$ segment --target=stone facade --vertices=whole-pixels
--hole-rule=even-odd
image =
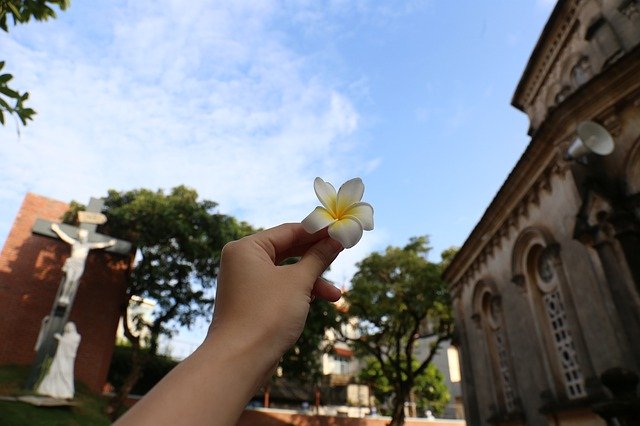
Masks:
[[[559,424],[606,424],[593,410],[610,397],[602,379],[603,373],[621,368],[638,375],[640,367],[640,2],[632,0],[559,0],[544,29],[514,95],[513,105],[527,114],[530,120],[530,144],[445,273],[452,295],[461,360],[463,395],[468,424],[538,425]],[[593,121],[605,127],[614,139],[615,151],[606,157],[593,154],[574,160],[566,160],[565,153],[576,137],[576,126],[583,121]]]
[[[61,241],[33,234],[31,230],[37,218],[58,221],[69,207],[66,203],[33,194],[27,193],[0,255],[0,347],[0,365],[31,365],[35,357],[34,347],[40,328],[42,318],[50,313],[62,276],[62,266],[69,253],[69,245]],[[121,305],[125,302],[127,259],[99,251],[92,251],[87,259],[86,266],[70,316],[82,338],[77,354],[75,368],[76,379],[82,382],[95,392],[100,392],[105,383],[112,356]]]

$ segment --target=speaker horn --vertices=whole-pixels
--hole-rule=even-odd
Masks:
[[[602,156],[609,155],[614,149],[615,145],[612,137],[604,127],[592,121],[583,121],[577,127],[576,132],[578,136],[569,148],[566,154],[566,158],[570,160],[579,158],[590,153],[594,153]]]

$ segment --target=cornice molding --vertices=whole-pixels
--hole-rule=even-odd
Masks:
[[[549,81],[548,77],[554,73],[555,69],[561,64],[562,55],[566,53],[566,47],[575,35],[578,29],[575,8],[572,8],[564,19],[561,28],[555,36],[553,40],[550,44],[550,50],[544,57],[537,67],[535,72],[529,84],[525,85],[526,89],[522,98],[524,107],[533,104],[543,89],[545,82]]]
[[[513,104],[519,109],[524,110],[525,106],[531,104],[538,93],[557,58],[568,40],[576,20],[576,12],[581,0],[570,0],[556,6],[530,58],[513,98]]]
[[[510,212],[489,238],[485,238],[485,242],[473,261],[460,278],[453,285],[459,293],[461,288],[470,284],[478,280],[478,274],[486,264],[489,259],[493,257],[494,253],[502,248],[503,242],[510,237],[512,231],[517,231],[520,227],[521,220],[529,218],[528,217],[531,206],[539,206],[541,193],[545,192],[552,193],[552,186],[551,181],[556,176],[563,177],[569,169],[569,164],[560,154],[561,150],[557,150],[557,153],[530,186],[523,195],[510,210]]]
[[[457,283],[466,283],[483,265],[478,260],[479,255],[488,246],[493,248],[485,252],[484,258],[492,256],[496,249],[501,249],[503,241],[508,237],[512,228],[516,228],[519,221],[532,206],[538,206],[541,194],[551,191],[551,177],[557,174],[564,175],[570,166],[562,157],[575,137],[575,127],[579,122],[587,119],[597,121],[605,126],[613,135],[620,134],[622,127],[619,111],[630,106],[640,107],[640,79],[636,78],[640,70],[640,45],[609,68],[610,72],[599,75],[577,90],[546,119],[537,130],[529,145],[469,236],[445,273],[445,278],[452,287]]]

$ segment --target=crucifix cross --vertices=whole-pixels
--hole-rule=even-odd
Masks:
[[[128,241],[114,239],[108,236],[96,232],[97,226],[106,222],[106,217],[101,213],[104,203],[102,199],[91,198],[87,209],[78,213],[80,227],[57,223],[41,219],[37,219],[32,229],[32,233],[62,240],[71,246],[71,254],[63,266],[64,274],[54,301],[50,315],[43,319],[40,332],[34,349],[38,352],[27,385],[28,389],[34,389],[45,374],[44,368],[46,361],[54,356],[57,345],[56,334],[61,334],[68,319],[78,286],[83,273],[86,259],[91,249],[102,249],[111,253],[125,255],[131,251],[131,245]]]
[[[104,203],[102,199],[91,198],[86,211],[79,212],[80,226],[78,227],[66,224],[57,224],[63,232],[72,237],[78,238],[78,232],[82,229],[87,231],[87,237],[89,242],[106,242],[112,239],[110,237],[96,232],[97,226],[106,222],[106,218],[101,213]],[[42,219],[37,219],[32,229],[33,233],[53,238],[60,239],[59,235],[52,230],[51,226],[54,222]],[[112,253],[125,255],[129,253],[131,246],[129,242],[121,240],[116,240],[116,244],[110,247],[105,248],[105,251]]]

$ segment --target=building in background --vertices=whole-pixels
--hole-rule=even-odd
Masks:
[[[129,301],[129,306],[127,310],[128,324],[134,328],[135,320],[139,317],[142,321],[151,322],[153,310],[155,308],[156,302],[152,300],[133,295]],[[127,345],[128,341],[124,334],[124,330],[121,317],[119,321],[116,336],[116,344],[121,345]],[[148,347],[150,332],[148,328],[144,328],[142,331],[141,340],[143,346]],[[140,333],[136,330],[133,330],[134,333]]]
[[[449,392],[450,400],[443,414],[438,417],[446,419],[464,419],[464,409],[462,401],[462,393],[460,383],[461,378],[459,362],[458,349],[449,342],[444,342],[441,347],[433,358],[432,363],[442,374],[444,379],[443,381]],[[423,360],[428,356],[432,339],[420,339],[415,349],[415,355],[418,360]]]
[[[640,4],[636,0],[560,0],[554,9],[527,64],[513,98],[513,105],[529,115],[531,142],[445,273],[452,295],[461,359],[463,397],[468,424],[531,425],[606,424],[598,414],[608,407],[614,416],[624,416],[616,406],[637,409],[637,379],[640,368]],[[626,397],[610,394],[626,383],[631,391]]]
[[[359,411],[351,409],[353,413],[369,413],[371,408],[377,403],[385,404],[385,401],[376,401],[368,384],[360,382],[358,378],[361,369],[365,367],[365,362],[361,359],[357,358],[348,344],[337,340],[335,330],[328,330],[325,334],[324,346],[331,349],[322,356],[323,379],[322,386],[323,402],[335,406],[363,407]],[[464,413],[460,384],[460,373],[457,349],[446,341],[440,348],[431,362],[443,375],[443,382],[449,392],[451,399],[444,412],[440,417],[446,419],[464,419]],[[431,338],[424,338],[416,341],[415,356],[418,361],[426,359],[435,340]],[[342,324],[340,333],[348,338],[354,339],[358,337],[354,319],[352,325]],[[412,407],[407,406],[407,416],[414,416],[418,414],[414,403]],[[341,309],[347,308],[343,303],[338,302]],[[376,408],[373,412],[379,412]]]
[[[336,332],[332,330],[326,330],[323,346],[331,349],[322,355],[322,372],[323,376],[321,389],[324,403],[342,408],[342,412],[348,409],[345,407],[358,407],[353,411],[357,416],[368,414],[370,406],[374,403],[368,384],[359,383],[358,376],[363,366],[362,360],[357,358],[348,344],[336,340]],[[351,338],[356,338],[356,328],[342,323],[340,332],[344,336]]]

